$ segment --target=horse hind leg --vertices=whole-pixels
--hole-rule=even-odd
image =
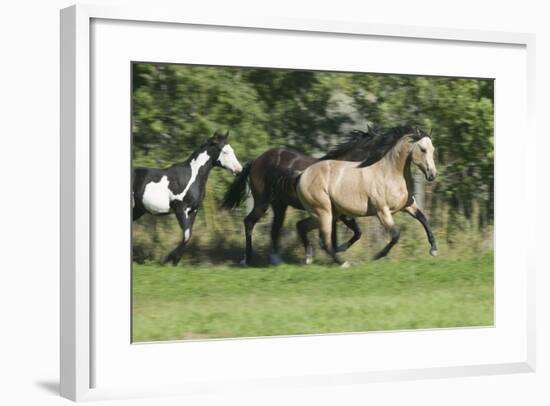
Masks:
[[[272,250],[268,258],[271,265],[280,265],[283,261],[280,255],[280,248],[279,244],[280,236],[280,232],[284,222],[287,206],[285,203],[277,202],[272,203],[272,207],[274,215],[271,230]]]
[[[255,225],[266,212],[268,207],[267,204],[257,205],[255,205],[251,212],[244,218],[245,236],[246,242],[245,253],[244,257],[241,261],[241,265],[250,265],[252,260],[253,253],[252,244],[252,233]]]
[[[399,231],[395,225],[389,208],[386,207],[378,211],[377,215],[381,223],[384,227],[389,233],[391,238],[389,243],[380,251],[375,255],[374,259],[376,260],[385,257],[396,243],[398,242],[400,234]]]
[[[318,228],[319,226],[318,220],[314,217],[309,217],[299,221],[296,224],[297,231],[300,238],[304,247],[305,253],[305,264],[309,265],[309,264],[313,263],[313,248],[308,238],[308,233],[314,229]]]
[[[353,236],[346,242],[339,246],[335,244],[334,245],[336,248],[336,252],[343,252],[350,248],[353,244],[361,238],[362,232],[360,227],[356,219],[352,217],[346,216],[340,216],[340,220],[350,229],[353,231]],[[333,240],[336,241],[336,239]]]

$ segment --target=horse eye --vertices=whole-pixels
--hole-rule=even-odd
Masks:
[[[426,149],[421,147],[420,149],[422,153],[426,153]]]

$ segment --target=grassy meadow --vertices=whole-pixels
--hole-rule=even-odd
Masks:
[[[386,259],[375,262],[367,262],[344,269],[331,265],[284,265],[277,267],[196,266],[184,265],[176,267],[134,263],[132,292],[133,342],[305,334],[473,326],[488,326],[493,324],[493,255],[488,253],[477,257],[457,258],[430,258],[404,260]]]

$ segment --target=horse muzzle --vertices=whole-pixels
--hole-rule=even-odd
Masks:
[[[428,169],[425,174],[426,178],[426,180],[431,182],[431,181],[435,180],[435,179],[437,175],[436,171],[432,170],[433,169]]]
[[[237,175],[242,172],[243,168],[240,164],[236,167],[236,168],[232,170],[232,173],[235,175]]]

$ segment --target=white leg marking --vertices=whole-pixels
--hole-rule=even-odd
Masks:
[[[308,246],[306,249],[306,255],[305,264],[308,265],[313,263],[313,250],[311,246]]]
[[[206,164],[210,158],[210,157],[206,151],[204,151],[191,161],[190,165],[191,169],[191,176],[184,190],[180,193],[176,195],[170,192],[170,200],[178,200],[182,201],[189,189],[195,181],[198,174],[200,168]]]
[[[184,241],[187,242],[189,241],[190,237],[190,228],[185,228],[184,233]],[[184,209],[184,213],[185,219],[187,219],[189,218],[189,214],[192,210],[192,208],[191,207],[187,207]]]

